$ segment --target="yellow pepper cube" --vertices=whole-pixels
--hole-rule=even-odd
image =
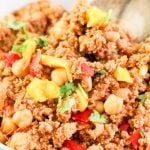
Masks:
[[[125,68],[121,67],[117,67],[116,71],[114,73],[114,77],[115,77],[117,81],[123,81],[129,83],[133,83],[133,80],[131,76],[130,75],[129,71]]]
[[[59,87],[55,82],[46,80],[42,80],[37,78],[34,78],[31,83],[27,86],[27,91],[28,95],[29,95],[33,98],[34,102],[43,102],[49,100],[47,99],[51,100],[55,98],[58,98]]]
[[[102,11],[96,7],[92,7],[88,9],[86,13],[86,17],[88,21],[87,23],[87,27],[95,27],[99,25],[104,23],[105,17],[106,19],[107,13],[103,11]]]
[[[144,64],[146,65],[142,65],[139,70],[139,74],[142,76],[145,76],[148,72],[148,64]]]
[[[76,91],[78,98],[79,102],[78,100],[78,107],[77,105],[78,108],[81,112],[85,110],[87,108],[88,104],[88,95],[87,94],[81,86],[79,83],[78,86],[76,90]]]
[[[60,58],[55,57],[46,55],[42,55],[42,64],[50,67],[57,68],[64,68],[66,71],[67,77],[70,82],[72,82],[72,76],[70,67],[70,63],[67,61]]]
[[[27,87],[26,89],[28,94],[29,95],[33,98],[34,102],[43,102],[47,100],[47,98],[44,92],[43,86],[43,82],[41,82],[41,80],[37,78],[34,78],[31,82]]]
[[[26,47],[24,51],[23,50],[22,55],[23,59],[28,60],[30,60],[32,56],[35,52],[36,46],[37,45],[35,41],[33,40],[26,40],[24,43],[24,44]]]
[[[58,85],[53,81],[51,81],[45,80],[46,84],[45,91],[45,93],[48,99],[53,99],[58,98],[59,90],[60,89]]]

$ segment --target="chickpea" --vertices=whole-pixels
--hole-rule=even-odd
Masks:
[[[26,60],[22,59],[21,59],[17,61],[13,64],[12,68],[12,72],[15,73],[13,74],[19,77],[26,75],[28,70],[28,62]]]
[[[18,133],[14,133],[10,140],[8,144],[8,146],[16,150],[28,150],[29,149],[30,139],[31,141],[29,134],[25,133],[21,133],[17,132]]]
[[[21,128],[25,128],[29,126],[32,122],[33,118],[33,116],[30,110],[26,109],[25,110],[19,111],[17,111],[14,115],[12,119],[15,124],[16,122],[16,126],[17,125]]]
[[[102,113],[104,112],[104,105],[102,101],[96,101],[95,109],[99,112]]]
[[[122,109],[123,105],[123,99],[113,94],[111,94],[107,99],[104,104],[104,109],[107,114],[112,115],[118,114]]]
[[[115,42],[120,38],[120,34],[118,32],[112,31],[107,31],[109,32],[105,32],[106,39],[108,39],[110,41]]]
[[[7,140],[5,135],[0,131],[0,143],[5,143],[6,141]]]
[[[130,92],[131,91],[127,88],[120,88],[114,92],[115,95],[120,97],[125,100],[127,97],[128,99],[128,96]]]
[[[62,68],[58,68],[54,70],[53,70],[51,74],[51,78],[53,82],[54,81],[56,84],[61,85],[65,83],[67,80],[68,82],[67,73],[66,75],[66,70]]]
[[[17,128],[15,124],[12,120],[11,118],[6,117],[4,118],[3,119],[1,125],[1,129],[3,133],[10,134],[15,130],[17,129],[15,128]]]
[[[67,22],[63,19],[65,18],[63,18],[59,20],[52,29],[51,31],[53,36],[54,36],[58,39],[60,39],[64,33],[64,32],[66,28],[67,31]],[[62,30],[63,28],[64,30]]]

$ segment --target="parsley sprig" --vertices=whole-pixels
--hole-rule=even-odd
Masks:
[[[147,99],[147,97],[146,93],[142,93],[144,94],[140,94],[138,98],[139,98],[139,99],[142,104],[143,105],[144,105]]]
[[[103,68],[102,70],[100,70],[96,73],[99,73],[97,74],[101,76],[106,74],[106,72]]]
[[[100,123],[106,123],[107,121],[105,117],[95,110],[94,110],[92,114],[90,115],[89,119],[91,122]]]
[[[9,20],[7,23],[8,28],[10,28],[14,30],[18,30],[22,28],[26,28],[26,26],[27,26],[25,22],[21,22],[14,20]]]
[[[67,96],[71,95],[71,94],[75,91],[76,87],[73,82],[68,82],[66,83],[62,86],[61,87],[59,93],[59,97],[62,97],[60,98]]]
[[[28,39],[29,37],[27,29],[27,23],[25,22],[23,22],[15,20],[8,20],[7,25],[7,27],[13,30],[18,31],[16,30],[21,30],[24,35],[25,35],[25,39]]]
[[[58,105],[61,107],[58,107],[58,110],[61,114],[66,112],[66,111],[70,110],[75,103],[75,99],[73,98],[68,97],[63,103],[61,99],[59,103],[61,103],[61,105]]]
[[[57,107],[59,112],[62,113],[66,112],[67,111],[75,104],[75,100],[74,99],[69,97],[65,100],[61,99],[64,97],[69,96],[76,90],[76,87],[73,82],[66,82],[65,84],[60,87],[59,94],[58,103]]]
[[[19,52],[21,52],[25,50],[26,49],[26,45],[22,44],[23,45],[18,45],[14,44],[12,48],[12,51]]]
[[[41,47],[47,47],[49,43],[48,42],[48,37],[46,36],[43,36],[35,38],[35,40],[38,46]]]

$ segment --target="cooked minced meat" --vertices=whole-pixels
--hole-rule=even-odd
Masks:
[[[0,142],[16,150],[92,150],[128,150],[133,149],[146,150],[150,150],[150,52],[150,38],[140,42],[130,33],[123,28],[110,18],[110,11],[105,12],[93,6],[88,5],[85,1],[79,1],[72,11],[68,12],[61,6],[53,6],[46,0],[42,0],[38,2],[30,4],[14,12],[12,15],[5,18],[0,25],[0,115],[1,119],[0,138]]]

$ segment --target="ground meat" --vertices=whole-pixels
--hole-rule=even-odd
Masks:
[[[3,107],[6,99],[7,97],[7,93],[8,83],[6,82],[0,82],[0,109],[1,111]]]
[[[30,32],[36,33],[40,35],[42,35],[46,30],[47,21],[46,18],[42,13],[38,12],[37,13],[33,13],[33,14],[28,17],[30,18],[25,18],[25,21],[26,19],[29,23],[28,28]]]
[[[5,26],[1,24],[0,25],[0,52],[4,51],[5,52],[9,52],[7,51],[11,50],[11,48],[15,39],[14,33],[8,28]]]
[[[70,138],[77,130],[76,123],[66,123],[62,125],[55,131],[57,132],[54,132],[54,134],[52,138],[53,138],[53,143],[54,143],[56,147],[61,147],[62,144],[65,140]]]
[[[89,146],[87,150],[103,150],[103,148],[99,143],[98,145],[92,144],[94,145]]]
[[[11,138],[9,144],[8,145],[13,148],[17,150],[25,150],[29,149],[29,146],[31,138],[29,134],[25,133],[15,133]]]
[[[94,140],[102,134],[104,130],[104,125],[102,124],[96,124],[95,127],[95,129],[91,130],[87,130],[87,133],[90,134],[91,138],[94,139]]]
[[[133,149],[133,145],[131,138],[132,133],[137,130],[142,130],[145,136],[138,139],[138,149],[143,150],[150,150],[150,93],[150,87],[149,83],[150,77],[150,37],[139,43],[136,38],[113,20],[105,24],[101,24],[95,27],[86,27],[89,20],[87,13],[90,7],[84,0],[80,0],[73,10],[69,12],[65,11],[63,7],[58,5],[53,6],[46,0],[39,0],[38,2],[30,4],[16,11],[12,14],[12,18],[19,21],[23,21],[27,23],[27,30],[29,34],[29,41],[40,36],[46,36],[48,41],[48,46],[41,46],[37,45],[34,52],[41,52],[42,56],[39,61],[32,63],[36,55],[33,54],[28,62],[27,72],[25,76],[19,76],[12,74],[13,66],[8,67],[5,60],[5,54],[10,53],[17,53],[11,51],[12,44],[23,44],[26,39],[22,38],[23,34],[20,30],[13,31],[13,29],[9,29],[6,25],[0,24],[0,116],[2,120],[8,117],[11,124],[15,125],[14,132],[10,133],[1,132],[3,139],[0,136],[0,141],[16,150],[70,150],[65,147],[65,140],[70,140],[79,146],[83,145],[88,150],[129,150]],[[29,127],[21,128],[14,124],[13,116],[15,112],[27,110],[27,109],[32,113],[33,119]],[[66,72],[66,84],[57,85],[50,74],[57,68],[64,68]],[[115,114],[106,112],[106,102],[113,93],[116,103],[112,103],[107,106],[111,107],[116,104],[121,108],[119,112]],[[33,76],[30,69],[38,62],[43,67],[42,73],[38,76]],[[120,75],[123,80],[116,77],[117,67],[121,67],[128,75],[124,73]],[[47,60],[48,65],[44,64],[43,55],[51,56],[55,62]],[[36,79],[43,82],[41,83],[32,85],[33,91],[29,92],[29,86]],[[26,56],[24,51],[22,52],[18,51],[21,60],[29,56],[28,52]],[[126,121],[128,128],[123,130],[120,126]],[[141,68],[144,64],[144,74],[140,73]],[[43,101],[36,100],[37,97],[44,97]],[[123,81],[127,77],[134,81]],[[88,65],[83,70],[82,64]],[[117,103],[117,99],[121,100],[122,104]],[[72,78],[68,79],[68,74],[71,74]],[[57,86],[58,92],[53,89]],[[54,98],[46,98],[54,95]],[[91,112],[88,115],[84,112]],[[35,89],[40,89],[37,93]],[[60,78],[62,74],[58,74]],[[138,96],[142,94],[142,98]],[[9,127],[9,123],[5,127]]]

